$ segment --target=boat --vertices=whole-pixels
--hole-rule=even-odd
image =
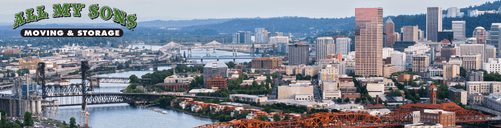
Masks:
[[[165,111],[160,112],[163,114],[167,114],[169,112]]]

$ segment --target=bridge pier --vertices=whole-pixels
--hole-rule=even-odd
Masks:
[[[201,63],[203,63],[203,59],[201,59]]]

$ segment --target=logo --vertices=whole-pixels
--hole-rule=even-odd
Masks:
[[[44,5],[36,7],[36,13],[34,8],[30,8],[15,14],[13,29],[15,29],[28,23],[37,22],[41,20],[49,19],[49,17],[55,18],[74,17],[82,17],[81,12],[87,5],[80,3],[65,3],[63,4],[53,4],[53,12],[51,16],[45,11],[45,7]],[[120,37],[123,35],[123,31],[120,29],[32,29],[21,29],[21,36],[26,37]],[[132,14],[128,15],[125,11],[107,6],[100,7],[99,4],[91,4],[88,9],[88,17],[92,20],[100,17],[104,21],[112,20],[116,23],[122,26],[127,27],[130,31],[137,27],[137,18],[136,14]]]

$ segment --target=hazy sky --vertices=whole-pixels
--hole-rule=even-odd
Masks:
[[[285,16],[294,16],[318,18],[336,18],[354,16],[354,12],[355,8],[366,7],[383,7],[384,15],[417,14],[426,12],[426,7],[433,6],[438,6],[444,9],[451,7],[457,7],[461,8],[473,5],[480,5],[490,0],[165,0],[104,0],[85,0],[76,2],[83,2],[87,6],[82,10],[83,18],[70,18],[40,21],[42,23],[63,22],[69,20],[77,20],[84,23],[90,21],[87,15],[89,11],[89,5],[98,3],[100,7],[107,6],[120,9],[130,14],[137,14],[139,21],[153,20],[157,19],[164,20],[195,19],[220,18],[238,18],[259,17],[263,18]],[[53,13],[52,4],[61,3],[69,3],[68,0],[1,0],[0,5],[0,22],[13,23],[14,18],[14,14],[29,8],[35,8],[41,5],[45,5],[47,11],[51,16]],[[103,19],[95,19],[101,21]]]

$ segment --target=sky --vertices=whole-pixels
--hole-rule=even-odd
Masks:
[[[93,4],[99,4],[100,7],[107,6],[125,11],[128,14],[136,14],[138,18],[137,21],[164,20],[182,20],[218,18],[248,18],[259,17],[263,18],[289,16],[294,16],[316,18],[341,18],[354,16],[355,8],[382,7],[384,16],[406,14],[418,14],[426,12],[426,7],[438,6],[444,9],[451,7],[456,7],[461,8],[470,6],[479,5],[491,0],[85,0],[81,1],[59,0],[0,0],[0,23],[13,23],[15,14],[30,8],[35,8],[38,6],[45,5],[46,10],[51,16],[53,13],[52,5],[60,3],[83,3],[87,5],[82,11],[83,17],[79,18],[59,18],[55,20],[51,17],[52,20],[43,20],[38,23],[59,23],[70,22],[87,23],[106,22],[99,18],[93,21],[88,18],[89,6]],[[113,21],[105,21],[111,23]]]

